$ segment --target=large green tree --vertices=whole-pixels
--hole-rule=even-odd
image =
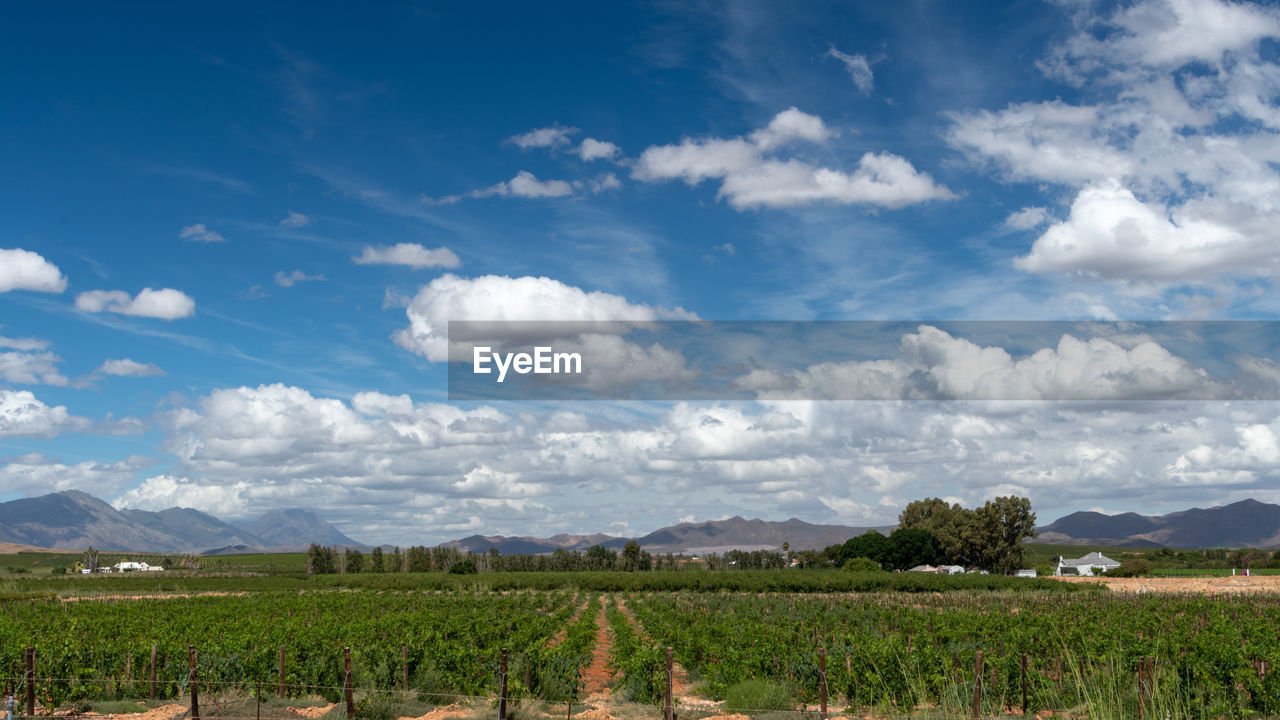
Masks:
[[[1035,516],[1029,499],[1015,496],[996,497],[973,511],[937,498],[930,498],[910,503],[899,516],[899,527],[929,531],[936,540],[940,552],[946,561],[967,567],[977,566],[997,573],[1008,574],[1021,567],[1024,560],[1023,539],[1035,537]]]
[[[989,501],[975,511],[975,520],[981,540],[982,558],[981,564],[996,573],[1009,574],[1022,567],[1025,551],[1023,540],[1037,536],[1035,526],[1036,518],[1028,498],[1012,496],[1002,496]]]

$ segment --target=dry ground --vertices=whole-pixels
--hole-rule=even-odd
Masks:
[[[1208,594],[1267,593],[1280,593],[1280,575],[1252,576],[1247,577],[1238,575],[1229,577],[1141,578],[1112,578],[1102,577],[1054,578],[1064,582],[1101,584],[1116,592],[1142,593],[1154,592],[1163,593]]]

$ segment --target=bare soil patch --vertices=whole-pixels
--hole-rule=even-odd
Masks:
[[[1144,593],[1152,592],[1161,593],[1201,594],[1280,593],[1280,576],[1275,575],[1255,576],[1238,575],[1226,577],[1164,577],[1142,578],[1080,577],[1054,578],[1063,582],[1100,584],[1115,592]]]

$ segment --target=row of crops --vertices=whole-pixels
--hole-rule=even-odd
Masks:
[[[155,686],[159,697],[176,697],[187,692],[189,644],[198,649],[197,682],[208,687],[264,685],[274,691],[279,683],[282,652],[287,695],[317,694],[336,701],[342,684],[343,647],[351,649],[354,685],[365,689],[401,688],[407,671],[411,687],[430,694],[483,695],[493,690],[502,648],[510,648],[509,674],[514,694],[530,693],[558,699],[573,696],[579,668],[590,660],[598,600],[576,599],[574,592],[528,593],[367,593],[331,592],[267,592],[243,596],[208,596],[67,602],[44,598],[0,602],[0,682],[10,687],[22,684],[26,646],[36,647],[40,701],[55,708],[73,700],[149,696],[152,646],[156,648]],[[572,624],[570,619],[581,605],[589,605]],[[551,642],[563,630],[563,642]]]
[[[1255,597],[1230,599],[1169,596],[954,594],[912,599],[890,594],[814,596],[654,593],[633,595],[626,600],[648,639],[628,647],[644,664],[656,662],[658,646],[673,646],[676,660],[716,699],[737,683],[761,678],[787,686],[796,701],[815,701],[819,686],[819,648],[826,649],[828,691],[857,707],[911,708],[937,705],[963,711],[972,705],[976,653],[984,652],[983,705],[991,715],[1021,704],[1024,686],[1030,710],[1088,708],[1091,716],[1138,717],[1137,703],[1162,706],[1158,716],[1269,717],[1280,711],[1280,672],[1263,672],[1280,661],[1280,599]],[[660,684],[648,680],[627,685],[638,698],[657,702]],[[1155,658],[1155,672],[1147,687],[1140,689],[1134,671],[1145,657]],[[636,664],[624,655],[617,662]],[[1028,668],[1023,682],[1023,655]]]
[[[385,591],[332,589],[156,599],[62,601],[46,597],[0,599],[0,683],[21,685],[25,646],[37,647],[40,702],[57,707],[73,700],[148,696],[151,647],[156,646],[157,695],[170,699],[187,693],[187,645],[198,649],[198,679],[203,686],[277,686],[283,646],[286,693],[338,699],[343,646],[351,649],[355,687],[388,690],[405,686],[432,695],[488,695],[496,690],[501,648],[510,648],[508,692],[558,701],[577,697],[579,671],[589,663],[602,606],[613,637],[610,661],[621,695],[640,702],[660,703],[665,684],[662,666],[667,645],[700,691],[718,700],[745,681],[765,681],[784,688],[793,703],[814,702],[819,688],[818,648],[827,651],[826,684],[833,706],[876,707],[905,712],[924,705],[967,711],[973,696],[975,654],[985,654],[983,712],[993,716],[1021,703],[1025,687],[1029,709],[1087,710],[1090,717],[1136,717],[1139,701],[1152,717],[1248,717],[1280,714],[1280,658],[1280,597],[1212,598],[1021,592],[843,593],[618,592],[609,597],[572,591]],[[1147,656],[1156,659],[1151,681],[1140,691],[1133,671]]]

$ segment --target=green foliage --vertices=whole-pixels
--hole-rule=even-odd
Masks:
[[[1147,577],[1152,575],[1152,567],[1150,562],[1144,559],[1138,558],[1123,561],[1119,567],[1105,573],[1105,575],[1115,577]]]
[[[737,683],[725,689],[723,707],[727,712],[746,713],[765,711],[789,710],[794,708],[793,696],[794,692],[792,688],[784,684],[760,679],[749,679]]]
[[[471,557],[467,557],[452,564],[447,572],[453,575],[475,575],[478,571],[475,559]]]
[[[853,557],[844,562],[841,570],[853,572],[883,572],[883,568],[875,561],[869,558],[863,557]]]
[[[1024,539],[1036,536],[1035,523],[1036,517],[1027,498],[1007,496],[992,499],[976,510],[968,510],[956,504],[949,505],[941,499],[931,498],[910,503],[899,516],[899,528],[927,531],[934,537],[941,555],[946,561],[967,567],[978,566],[1000,574],[1010,574],[1023,566],[1025,553]]]

